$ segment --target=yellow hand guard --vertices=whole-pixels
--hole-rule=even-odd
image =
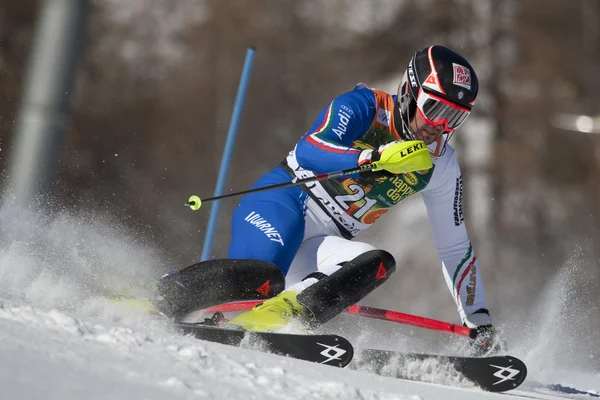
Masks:
[[[399,141],[393,142],[387,145],[381,154],[379,160],[374,162],[375,166],[372,170],[377,171],[385,170],[395,174],[399,174],[416,171],[427,170],[433,167],[432,161],[429,150],[423,141],[417,140],[411,141]]]

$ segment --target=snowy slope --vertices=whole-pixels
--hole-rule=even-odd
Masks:
[[[160,321],[151,321],[133,316],[118,322],[104,317],[78,316],[70,313],[21,305],[4,300],[0,312],[0,399],[178,399],[199,398],[243,400],[259,399],[451,399],[507,398],[522,396],[541,399],[600,397],[600,375],[575,374],[557,377],[555,382],[575,387],[582,391],[597,391],[578,395],[568,395],[558,392],[542,391],[534,387],[530,378],[523,390],[517,390],[508,395],[485,393],[476,389],[449,387],[437,384],[413,382],[376,376],[365,372],[345,370],[197,340],[172,334]],[[455,383],[455,378],[439,376],[440,382]],[[529,376],[535,379],[536,371],[532,369]]]
[[[173,334],[165,323],[88,300],[90,296],[151,279],[161,266],[167,265],[152,247],[141,242],[138,236],[125,233],[114,222],[97,217],[89,218],[60,215],[50,218],[4,207],[0,213],[0,399],[181,399],[196,398],[219,399],[378,399],[464,399],[524,397],[538,399],[578,398],[591,399],[600,397],[600,375],[597,370],[580,372],[597,353],[597,346],[579,342],[574,334],[583,334],[582,326],[564,309],[570,298],[568,275],[549,283],[547,294],[538,300],[543,307],[529,305],[528,312],[537,317],[514,325],[523,326],[526,332],[512,332],[527,339],[508,337],[511,353],[525,361],[529,368],[529,378],[521,388],[507,395],[485,393],[473,388],[414,382],[382,377],[360,371],[344,370],[206,342]],[[358,344],[384,348],[392,347],[404,350],[453,352],[453,348],[434,334],[400,326],[392,327],[380,321],[337,319],[330,327]],[[457,384],[456,376],[439,375],[432,378],[439,383]],[[552,391],[536,386],[536,381],[563,385],[560,391]]]

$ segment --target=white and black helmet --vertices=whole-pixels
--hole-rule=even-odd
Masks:
[[[395,126],[406,140],[415,139],[409,124],[417,110],[427,122],[434,126],[443,125],[445,133],[451,133],[466,120],[475,102],[478,91],[478,80],[475,72],[470,63],[457,53],[443,46],[434,45],[419,51],[413,56],[398,88],[395,120],[401,122],[402,126]]]

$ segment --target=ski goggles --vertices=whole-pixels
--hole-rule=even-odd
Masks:
[[[428,124],[432,126],[443,126],[445,132],[451,132],[460,126],[466,120],[469,115],[471,110],[469,108],[455,104],[443,98],[426,92],[421,89],[417,99],[417,107],[421,115]]]

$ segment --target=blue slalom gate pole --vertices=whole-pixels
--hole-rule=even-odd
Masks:
[[[237,93],[223,154],[220,165],[214,196],[218,196],[222,195],[227,178],[238,127],[244,104],[248,85],[254,59],[255,48],[251,47],[247,51],[242,73]],[[212,204],[201,257],[201,261],[206,261],[211,257],[213,242],[217,225],[220,206],[220,201],[216,200]]]

